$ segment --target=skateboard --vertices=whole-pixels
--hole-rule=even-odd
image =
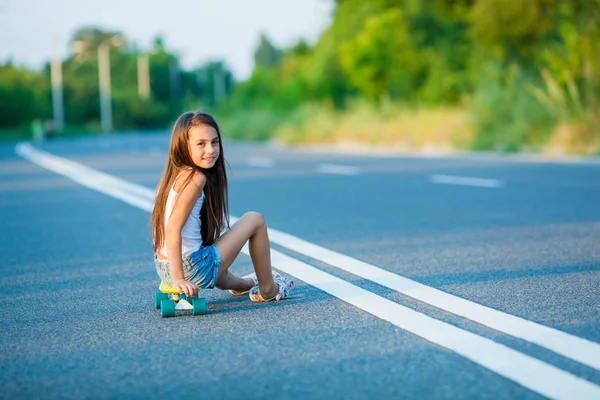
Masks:
[[[161,281],[159,288],[159,292],[156,292],[154,296],[154,301],[156,309],[160,309],[161,317],[174,317],[177,310],[191,310],[193,315],[202,315],[206,314],[206,298],[199,298],[197,295],[193,297],[189,297],[175,289],[165,282]]]

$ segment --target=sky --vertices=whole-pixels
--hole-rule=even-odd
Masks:
[[[183,67],[189,69],[211,60],[224,60],[239,81],[249,77],[253,67],[253,55],[262,32],[278,47],[289,47],[301,39],[314,44],[322,32],[330,23],[334,0],[0,0],[0,64],[10,59],[16,64],[39,69],[56,53],[64,60],[69,54],[69,42],[76,29],[85,26],[96,26],[106,30],[122,32],[129,42],[135,42],[141,50],[149,50],[155,36],[162,35],[168,50],[179,55]]]

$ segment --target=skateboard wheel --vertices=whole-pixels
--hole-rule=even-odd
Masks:
[[[160,308],[161,316],[164,317],[174,317],[175,315],[175,302],[172,300],[162,300],[160,304]]]
[[[156,309],[160,309],[161,305],[161,301],[166,300],[168,300],[168,295],[165,293],[160,292],[156,292],[154,296],[154,302]]]
[[[193,305],[192,311],[192,315],[202,315],[206,314],[207,307],[206,304],[206,299],[204,298],[200,298],[194,297],[196,298],[192,298],[192,307]]]

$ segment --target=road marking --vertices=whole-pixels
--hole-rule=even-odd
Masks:
[[[475,186],[482,187],[497,188],[503,186],[502,182],[498,180],[492,179],[479,178],[458,176],[444,175],[431,175],[429,179],[431,182],[441,184],[451,184],[456,185]]]
[[[21,143],[16,146],[16,152],[21,156],[45,168],[67,177],[85,186],[121,200],[131,205],[144,209],[147,205],[147,200],[150,199],[150,207],[154,197],[154,192],[147,188],[137,185],[133,185],[127,181],[90,168],[78,163],[38,150],[27,144]]]
[[[247,160],[247,164],[254,167],[270,168],[274,166],[275,164],[274,160],[270,158],[258,157],[252,157]]]
[[[290,274],[342,300],[429,341],[451,350],[476,363],[544,396],[557,399],[586,398],[600,398],[600,387],[583,379],[503,345],[417,312],[374,294],[272,249],[272,262],[274,267]],[[322,251],[321,258],[336,257],[340,260],[369,270],[367,277],[378,283],[388,279],[403,287],[404,293],[416,298],[422,293],[436,294],[446,301],[450,299],[461,307],[469,304],[480,312],[489,310],[517,319],[511,322],[517,327],[538,328],[538,334],[552,334],[554,340],[568,340],[567,346],[575,343],[580,351],[585,344],[592,358],[599,345],[571,335],[502,313],[456,297],[396,275],[381,269],[275,230],[269,232],[279,242],[286,243],[286,247],[294,251],[293,246],[303,243],[311,247],[309,253],[304,250],[300,253],[316,259],[315,250]],[[18,154],[34,163],[77,181],[83,185],[117,198],[146,211],[151,211],[154,194],[152,190],[103,173],[33,148],[27,144],[20,144],[15,148]],[[583,342],[577,343],[572,340],[577,339]]]
[[[532,357],[519,352],[506,346],[430,317],[367,291],[350,283],[276,251],[271,250],[273,267],[283,271],[346,302],[396,326],[452,351],[535,392],[553,399],[587,399],[600,398],[600,387],[594,384]]]
[[[269,227],[269,237],[271,242],[360,277],[397,291],[405,295],[434,306],[440,309],[466,318],[496,330],[541,346],[563,356],[579,362],[600,371],[600,344],[509,314],[487,307],[428,286],[351,257],[333,251]]]
[[[359,175],[360,172],[358,168],[350,166],[341,165],[335,164],[317,164],[317,171],[319,172],[331,174],[335,174],[352,176]]]

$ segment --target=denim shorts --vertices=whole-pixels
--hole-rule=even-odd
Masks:
[[[185,280],[195,283],[202,289],[210,289],[215,287],[217,280],[218,273],[221,262],[221,254],[216,244],[201,248],[195,252],[182,258],[182,267]],[[161,260],[155,257],[154,260],[157,272],[162,281],[172,286],[172,282],[168,260]]]

